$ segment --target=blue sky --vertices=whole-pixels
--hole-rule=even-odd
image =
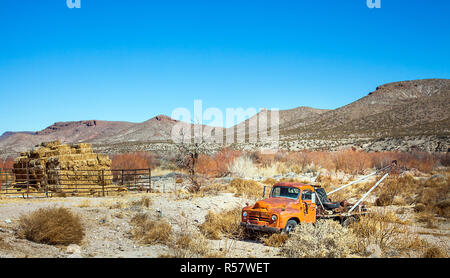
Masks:
[[[170,115],[176,107],[185,107],[193,111],[194,99],[202,99],[204,108],[217,107],[221,109],[242,107],[290,109],[300,106],[333,109],[357,100],[384,83],[405,80],[429,78],[450,78],[450,0],[381,0],[382,9],[368,9],[365,0],[317,0],[301,1],[229,0],[225,1],[165,0],[81,0],[81,9],[68,9],[65,0],[3,0],[0,7],[0,134],[5,131],[40,130],[57,121],[86,120],[90,119],[141,122],[160,114]]]

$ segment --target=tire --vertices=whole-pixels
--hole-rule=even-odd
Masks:
[[[351,217],[347,217],[343,222],[342,220],[342,225],[343,227],[347,227],[351,224],[357,221],[355,217],[353,216],[349,216]]]
[[[293,220],[289,220],[286,224],[285,228],[282,230],[287,234],[288,234],[293,231],[294,231],[294,230],[298,224],[297,221]]]

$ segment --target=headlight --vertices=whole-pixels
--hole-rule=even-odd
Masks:
[[[271,219],[273,220],[271,221],[276,221],[277,220],[277,216],[276,215],[272,215]]]
[[[243,217],[245,217],[247,216],[247,212],[243,212],[242,216],[243,214]]]

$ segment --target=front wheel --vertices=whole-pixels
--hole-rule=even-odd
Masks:
[[[295,220],[289,220],[286,225],[284,229],[283,228],[283,232],[284,232],[288,234],[294,230],[298,224]]]

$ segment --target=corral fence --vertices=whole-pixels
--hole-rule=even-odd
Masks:
[[[99,196],[97,197],[112,195],[123,192],[153,192],[152,183],[152,174],[151,169],[126,169],[112,170],[108,169],[102,170],[44,170],[40,172],[30,168],[16,169],[0,169],[0,196],[5,197],[21,197],[25,198],[54,197],[85,196]]]

